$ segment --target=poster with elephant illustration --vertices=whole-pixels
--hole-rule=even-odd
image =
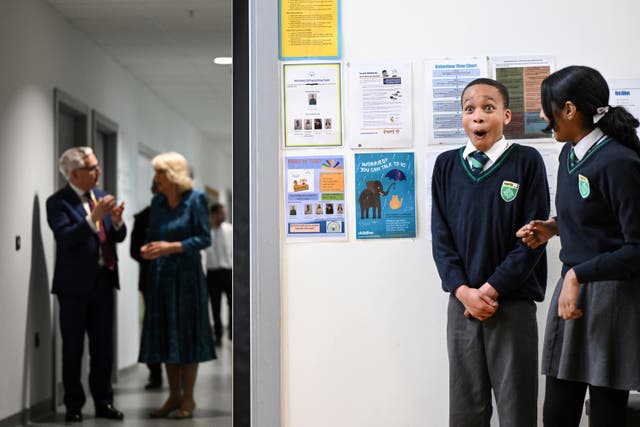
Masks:
[[[416,238],[415,184],[414,153],[410,152],[382,152],[378,153],[355,153],[356,225],[356,239],[391,238]]]
[[[341,154],[327,156],[311,156],[285,157],[285,219],[287,234],[287,238],[309,237],[346,238],[345,216],[346,208],[344,196],[344,158]]]

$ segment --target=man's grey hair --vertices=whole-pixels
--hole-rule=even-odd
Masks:
[[[92,147],[82,146],[77,147],[73,147],[66,150],[59,158],[59,172],[68,180],[71,172],[74,170],[85,167],[85,163],[84,158],[93,153]]]

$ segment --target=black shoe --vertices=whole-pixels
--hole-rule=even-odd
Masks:
[[[95,418],[104,418],[118,420],[122,420],[124,417],[123,413],[118,410],[111,404],[107,404],[102,406],[96,407],[95,414]]]
[[[65,421],[68,422],[81,422],[83,421],[83,417],[81,412],[79,411],[67,411],[65,417]]]
[[[162,379],[149,379],[149,382],[144,386],[145,390],[157,390],[162,389]]]

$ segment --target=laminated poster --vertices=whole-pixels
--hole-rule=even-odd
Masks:
[[[279,0],[279,55],[281,60],[309,58],[328,59],[339,59],[341,55],[340,0]]]
[[[615,106],[621,106],[628,110],[633,116],[640,120],[640,79],[622,79],[620,80],[614,80],[609,82],[610,92],[610,105]],[[640,135],[640,128],[636,130]]]
[[[414,153],[410,152],[382,152],[378,153],[355,153],[356,227],[356,239],[399,238],[416,238],[415,184]]]
[[[410,148],[412,144],[412,74],[411,63],[386,62],[365,64],[357,63],[348,64],[349,112],[348,140],[352,148]]]
[[[285,225],[287,238],[312,237],[322,237],[327,238],[346,237],[345,221],[346,207],[344,196],[344,157],[340,155],[322,156],[285,157]]]
[[[321,63],[307,64],[287,63],[282,65],[282,75],[283,81],[282,88],[283,130],[284,148],[303,147],[329,147],[342,145],[341,100],[341,63]]]
[[[494,79],[502,83],[508,88],[510,100],[509,107],[512,113],[511,122],[503,129],[506,139],[516,139],[520,140],[527,139],[537,142],[554,141],[551,135],[541,132],[548,124],[540,117],[541,105],[541,83],[554,69],[554,58],[545,56],[537,57],[490,57]]]
[[[467,136],[462,126],[462,118],[461,97],[463,89],[473,80],[483,77],[487,77],[487,62],[486,57],[479,58],[473,57],[439,59],[425,61],[425,99],[430,101],[425,104],[425,115],[429,130],[427,143],[444,144],[462,144],[466,142]]]

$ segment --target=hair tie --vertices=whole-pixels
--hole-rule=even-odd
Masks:
[[[595,124],[608,112],[610,107],[608,105],[603,107],[599,107],[596,109],[596,113],[593,117],[593,123]]]

